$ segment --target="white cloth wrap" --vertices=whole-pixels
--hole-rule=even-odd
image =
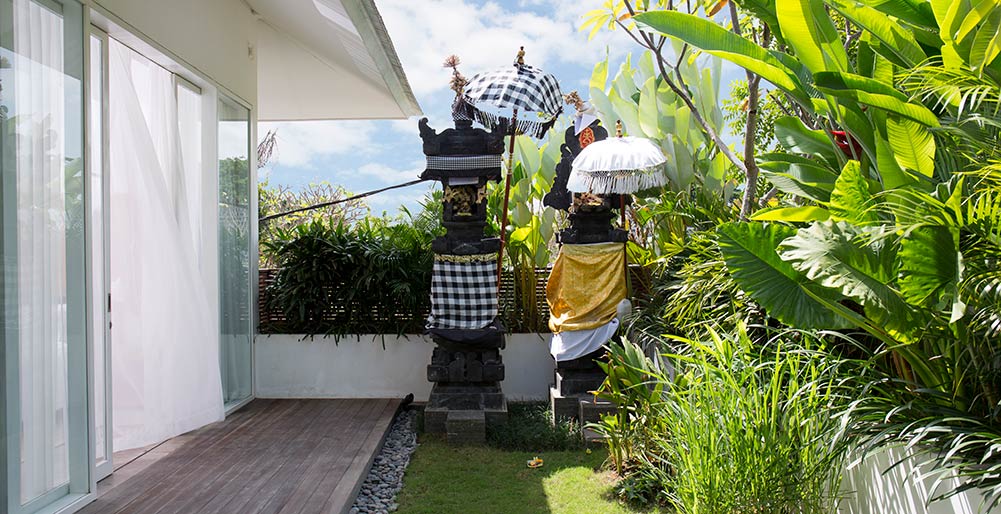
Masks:
[[[614,335],[619,325],[619,319],[614,319],[608,323],[595,329],[572,331],[564,331],[553,335],[550,344],[550,353],[557,362],[561,362],[580,358],[597,350]]]

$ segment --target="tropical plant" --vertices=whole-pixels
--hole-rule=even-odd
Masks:
[[[806,115],[775,119],[775,135],[784,151],[757,156],[767,181],[788,195],[777,208],[757,213],[755,223],[727,224],[719,228],[719,244],[732,280],[771,316],[794,327],[861,329],[883,345],[885,369],[896,378],[873,387],[872,404],[863,399],[855,408],[862,415],[858,427],[874,445],[896,439],[910,442],[938,459],[942,473],[957,472],[963,483],[955,492],[971,487],[987,487],[997,503],[1001,486],[996,446],[1001,440],[998,412],[997,349],[988,342],[996,336],[999,235],[1001,220],[996,177],[998,120],[998,31],[1001,9],[995,2],[852,3],[839,0],[778,0],[770,4],[746,2],[741,5],[766,24],[785,50],[766,48],[702,17],[667,10],[639,14],[632,19],[646,30],[674,37],[709,54],[728,59],[772,83]],[[839,32],[835,17],[848,29]]]
[[[422,331],[429,308],[432,261],[431,240],[440,233],[440,198],[431,197],[424,202],[426,207],[416,215],[405,210],[402,219],[367,218],[351,226],[342,223],[316,220],[279,232],[274,240],[263,243],[280,267],[274,282],[267,290],[268,308],[285,314],[285,325],[268,328],[282,332],[307,334],[416,333]]]
[[[832,356],[817,339],[808,334],[786,331],[774,334],[762,344],[753,340],[741,324],[730,337],[709,330],[707,340],[676,338],[664,342],[665,358],[671,365],[668,372],[658,370],[636,344],[611,345],[608,378],[598,393],[623,407],[593,427],[606,435],[612,459],[650,485],[650,494],[682,513],[776,512],[785,513],[831,512],[836,503],[843,463],[850,446],[831,410],[845,407],[855,395],[862,372],[856,362]]]
[[[273,255],[269,254],[270,243],[275,240],[279,233],[286,232],[299,225],[308,224],[314,221],[323,221],[329,224],[343,223],[351,224],[360,220],[369,214],[369,209],[361,199],[348,201],[325,207],[296,212],[259,223],[260,257],[260,267],[265,268],[277,266]],[[340,186],[334,186],[326,182],[311,184],[298,191],[294,191],[286,186],[272,186],[267,179],[258,183],[258,217],[263,218],[323,203],[345,199],[351,195]]]

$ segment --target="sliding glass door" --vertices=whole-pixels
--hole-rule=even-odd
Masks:
[[[250,111],[245,107],[225,97],[221,97],[218,108],[219,124],[218,130],[219,150],[219,226],[221,359],[224,400],[229,407],[250,397],[252,393],[252,315],[251,258],[257,258],[251,252],[251,214],[250,123]]]
[[[25,514],[67,499],[71,493],[86,493],[91,485],[87,397],[87,337],[84,174],[83,75],[84,36],[82,6],[73,0],[0,0],[0,181],[0,250],[3,266],[0,301],[3,312],[2,340],[5,377],[4,416],[6,511]]]

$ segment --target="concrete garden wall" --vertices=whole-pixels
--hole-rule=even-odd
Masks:
[[[434,345],[428,336],[360,335],[338,339],[317,337],[304,340],[302,335],[257,335],[255,345],[255,396],[262,398],[362,398],[401,397],[413,392],[416,401],[427,401],[432,384],[427,381],[426,370]],[[502,352],[505,365],[505,379],[501,384],[509,400],[547,400],[549,388],[553,380],[554,362],[548,352],[550,334],[508,334],[506,347]]]
[[[927,467],[919,466],[917,460],[908,460],[888,472],[883,473],[899,460],[905,451],[900,448],[890,448],[871,455],[860,463],[846,471],[842,484],[842,490],[847,496],[838,509],[840,514],[961,514],[996,513],[1001,510],[981,508],[983,497],[978,491],[971,491],[938,501],[926,506],[927,500],[955,486],[954,480],[946,481],[935,491],[935,477],[921,478],[921,474],[928,471]]]

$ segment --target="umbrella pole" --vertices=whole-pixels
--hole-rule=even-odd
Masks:
[[[497,268],[497,281],[498,291],[500,291],[502,276],[504,251],[506,239],[506,227],[508,216],[509,195],[513,171],[513,154],[517,130],[516,126],[517,122],[518,109],[514,107],[511,125],[511,132],[509,146],[508,164],[507,171],[505,178],[505,184],[500,231],[500,245]]]
[[[631,298],[633,290],[632,291],[631,279],[629,271],[628,252],[629,231],[626,225],[625,202],[625,195],[620,193],[620,217],[622,229],[626,231],[627,235],[626,242],[624,242],[623,250],[624,260],[624,271],[626,280],[627,298]]]

